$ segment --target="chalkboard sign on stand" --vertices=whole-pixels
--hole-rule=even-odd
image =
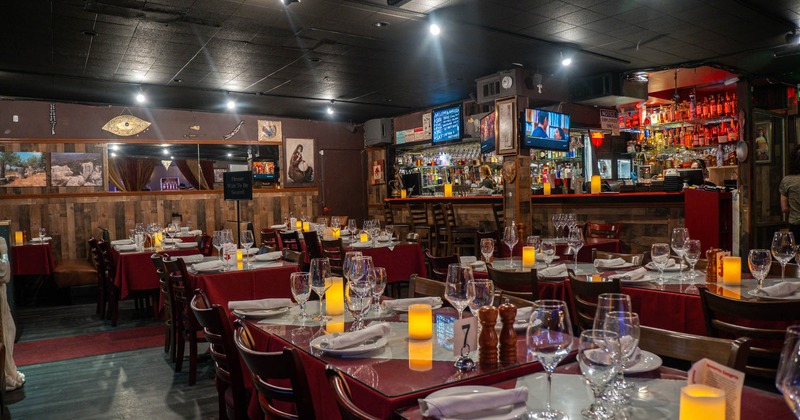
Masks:
[[[251,171],[241,171],[239,172],[226,172],[223,174],[224,196],[224,200],[236,200],[237,232],[236,238],[233,238],[235,244],[237,239],[241,237],[240,232],[240,206],[239,201],[246,200],[252,200],[252,182],[253,176]]]

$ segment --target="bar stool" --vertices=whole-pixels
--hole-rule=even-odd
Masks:
[[[408,207],[411,220],[411,230],[419,235],[417,241],[424,249],[432,249],[434,244],[435,232],[434,228],[429,224],[428,219],[427,209],[424,204],[412,203],[408,203]]]
[[[393,211],[391,205],[387,202],[384,201],[383,205],[384,213],[384,226],[389,225],[393,225],[395,230],[399,230],[397,234],[397,238],[401,238],[410,231],[411,225],[407,223],[396,223],[393,216]]]
[[[436,203],[432,205],[432,210],[435,230],[436,234],[435,249],[435,254],[440,256],[444,255],[448,255],[452,253],[451,240],[451,234],[449,225],[446,219],[444,207],[441,203]]]
[[[468,226],[457,226],[454,209],[452,203],[445,204],[445,214],[449,232],[449,237],[451,253],[454,253],[460,256],[464,255],[479,255],[479,237],[477,228]],[[471,252],[468,254],[463,253],[465,250]]]

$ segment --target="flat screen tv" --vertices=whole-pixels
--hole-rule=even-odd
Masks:
[[[702,169],[696,168],[694,169],[679,169],[679,174],[683,182],[690,186],[700,186],[704,185],[704,174]]]
[[[253,161],[253,176],[254,180],[256,180],[272,182],[277,180],[277,168],[276,161]]]
[[[463,131],[462,104],[432,110],[432,142],[434,145],[461,140]]]
[[[485,154],[492,152],[495,148],[496,133],[495,128],[496,112],[492,112],[480,119],[480,141],[481,153]]]
[[[533,109],[525,109],[524,146],[531,148],[564,151],[569,150],[569,137],[570,115],[550,111]]]

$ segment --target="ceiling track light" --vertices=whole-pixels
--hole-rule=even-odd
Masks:
[[[145,96],[140,88],[137,93],[135,98],[137,103],[142,104],[146,102],[146,96]]]
[[[429,25],[429,30],[432,35],[437,36],[441,33],[441,28],[435,23],[433,23]]]
[[[237,107],[236,103],[233,99],[229,99],[226,104],[226,105],[229,110],[233,110]]]
[[[301,1],[299,0],[281,0],[281,2],[284,6],[288,6],[293,3],[298,3]]]
[[[335,101],[331,100],[329,105],[328,106],[326,112],[330,115],[334,114],[334,102]]]
[[[562,66],[567,66],[571,65],[572,61],[572,59],[569,55],[565,56],[563,52],[564,51],[560,52],[561,62]]]

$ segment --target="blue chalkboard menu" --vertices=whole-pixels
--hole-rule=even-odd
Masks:
[[[453,141],[460,141],[462,136],[462,106],[460,104],[433,110],[432,115],[432,139],[433,144],[438,144]]]
[[[252,182],[253,176],[251,171],[242,171],[240,172],[225,172],[223,175],[224,197],[225,200],[252,200]]]

